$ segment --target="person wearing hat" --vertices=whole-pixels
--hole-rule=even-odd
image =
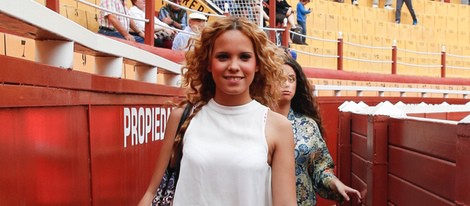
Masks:
[[[190,47],[190,42],[191,36],[198,36],[201,31],[205,25],[207,21],[207,17],[205,15],[198,13],[191,13],[189,16],[188,25],[183,31],[178,33],[175,37],[173,41],[172,50],[181,51],[188,51]]]

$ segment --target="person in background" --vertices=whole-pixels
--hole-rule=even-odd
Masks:
[[[171,112],[167,125],[162,146],[151,181],[139,205],[144,206],[149,205],[161,180],[169,161],[175,139],[176,128],[185,104],[189,102],[194,105],[193,112],[182,126],[180,135],[184,135],[183,142],[183,153],[173,206],[201,205],[234,206],[296,206],[295,194],[294,151],[292,128],[287,118],[268,109],[275,106],[280,95],[279,87],[285,79],[282,70],[283,59],[279,54],[284,52],[275,46],[258,26],[245,18],[225,17],[212,22],[202,30],[200,37],[193,42],[193,48],[186,52],[186,61],[182,68],[183,80],[183,87],[187,87],[186,100]]]
[[[187,26],[187,14],[186,10],[182,9],[176,5],[172,5],[168,3],[168,4],[161,8],[158,15],[158,18],[163,22],[174,28],[182,30]],[[171,0],[171,2],[172,2],[179,5],[181,4],[182,0]]]
[[[286,54],[295,60],[297,59],[297,55],[296,51],[292,50],[289,47],[281,46],[280,47],[285,53]]]
[[[385,0],[384,9],[391,10],[393,10],[392,4],[392,0]],[[374,8],[378,8],[379,0],[373,0],[373,2],[372,7]]]
[[[392,4],[392,0],[385,0],[384,9],[391,10],[393,10]],[[379,0],[373,0],[372,3],[372,8],[378,8]],[[359,0],[352,0],[352,4],[356,6],[360,5],[359,4]],[[342,3],[345,1],[343,0],[334,0],[341,3]]]
[[[263,11],[262,9],[263,22],[262,20],[263,25],[261,26],[265,27],[268,27],[269,23],[269,7],[268,9],[269,4],[269,0],[263,0],[262,3]]]
[[[301,34],[306,35],[307,33],[306,26],[306,22],[307,18],[306,15],[311,13],[311,8],[306,9],[305,6],[311,1],[309,0],[300,0],[297,4],[297,21],[298,25],[302,28]],[[301,44],[305,45],[309,45],[306,42],[306,38],[302,36],[301,39]]]
[[[139,30],[135,23],[132,19],[114,14],[100,9],[100,15],[98,21],[100,26],[99,27],[98,33],[108,36],[116,37],[124,39],[131,41],[136,41],[140,43],[144,43],[144,37],[145,35],[143,31]],[[101,0],[100,6],[114,12],[122,14],[127,15],[129,14],[125,4],[125,0]],[[135,32],[130,33],[130,28]]]
[[[173,41],[172,50],[182,51],[186,51],[190,49],[190,42],[191,36],[198,36],[206,24],[207,19],[205,15],[198,13],[191,13],[189,16],[188,25],[183,31],[185,32],[179,32],[175,37]]]
[[[164,26],[169,27],[170,26],[165,23],[161,22],[158,18],[154,17],[154,23],[155,21],[154,29],[155,33],[159,34],[163,34],[161,35],[155,35],[155,39],[154,46],[159,47],[165,47],[165,41],[171,40],[170,37],[174,35],[175,31],[167,28],[162,27]],[[129,15],[140,19],[145,19],[145,0],[130,0],[133,5],[129,10]],[[145,32],[145,22],[143,21],[139,21],[135,20],[136,25],[139,30]]]
[[[397,6],[395,15],[395,19],[397,24],[400,24],[401,16],[401,9],[403,5],[403,3],[405,3],[412,17],[413,21],[412,25],[417,25],[418,23],[418,21],[412,5],[412,0],[397,0]]]
[[[316,193],[322,197],[342,203],[344,200],[348,201],[353,197],[360,201],[361,197],[360,192],[345,185],[334,175],[334,164],[325,142],[322,136],[322,123],[318,107],[314,98],[312,89],[300,65],[293,59],[286,54],[285,63],[283,67],[287,80],[281,88],[282,95],[275,111],[287,117],[291,122],[294,134],[295,150],[294,154],[296,162],[295,171],[296,175],[297,203],[300,206],[312,206],[316,205]]]
[[[287,21],[291,26],[291,30],[297,32],[297,33],[301,32],[301,27],[299,27],[296,23],[294,13],[291,6],[285,1],[287,0],[276,0],[276,24],[282,24],[284,23],[284,19],[287,19]],[[269,14],[269,8],[266,13]]]

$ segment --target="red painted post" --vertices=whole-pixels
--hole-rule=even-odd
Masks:
[[[351,112],[339,112],[338,127],[338,156],[338,160],[339,164],[337,166],[338,176],[341,181],[345,184],[351,186],[351,146]]]
[[[342,71],[343,69],[343,41],[342,32],[339,32],[338,35],[337,52],[338,57],[337,62],[337,70]]]
[[[445,46],[442,46],[441,57],[441,78],[445,78],[446,76],[446,57]]]
[[[273,42],[275,43],[276,41],[276,31],[271,31],[270,29],[269,34],[269,39]],[[272,28],[274,27],[269,27]]]
[[[46,7],[58,13],[60,13],[60,5],[59,0],[46,0]]]
[[[389,117],[380,115],[368,115],[367,134],[367,157],[368,165],[366,178],[367,190],[367,196],[366,205],[370,206],[381,205],[387,205],[387,194],[388,188],[387,179],[388,167],[387,168],[388,160],[388,125]]]
[[[268,16],[270,17],[269,20],[269,27],[271,28],[275,28],[277,27],[276,22],[276,0],[269,0],[269,6],[268,4],[269,12]],[[270,38],[272,42],[276,42],[276,36],[277,31],[273,31],[275,32],[270,32]]]
[[[470,205],[470,196],[467,194],[470,190],[470,164],[468,164],[470,161],[470,156],[467,151],[470,151],[470,120],[464,122],[460,121],[457,127],[457,134],[456,157],[456,168],[455,183],[456,187],[455,189],[456,195],[455,200],[455,204],[459,206]],[[466,119],[470,119],[469,115]]]
[[[391,74],[396,74],[397,72],[397,51],[396,40],[394,40],[392,46],[392,61],[391,70]]]
[[[155,20],[154,22],[155,12],[155,0],[145,0],[146,7],[145,10],[145,18],[149,20],[145,25],[145,38],[144,43],[148,45],[153,46],[154,44],[154,28]]]
[[[288,23],[286,27],[282,27],[286,29],[285,30],[282,35],[282,45],[286,47],[287,48],[289,47],[290,31],[291,26]]]

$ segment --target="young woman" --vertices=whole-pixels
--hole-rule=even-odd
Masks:
[[[193,112],[181,129],[183,136],[183,156],[181,162],[181,167],[174,200],[174,206],[199,205],[250,206],[279,205],[296,205],[295,196],[294,151],[292,128],[289,121],[284,117],[268,109],[267,105],[274,106],[280,96],[279,87],[285,79],[282,72],[282,59],[277,54],[281,52],[256,25],[244,19],[228,17],[211,23],[202,30],[200,38],[194,41],[194,48],[186,53],[186,64],[183,68],[183,86],[189,86],[186,101],[195,105]],[[166,168],[170,157],[177,125],[183,111],[182,106],[173,110],[169,118],[161,150],[152,179],[140,205],[149,205]]]
[[[322,137],[321,120],[317,105],[314,100],[312,89],[300,65],[293,59],[286,55],[285,62],[283,69],[288,78],[284,85],[281,88],[282,96],[275,111],[287,117],[291,122],[294,133],[295,149],[295,163],[297,194],[297,202],[299,206],[311,206],[316,205],[316,193],[324,198],[342,202],[345,200],[349,201],[351,197],[356,197],[359,201],[361,196],[358,191],[343,184],[334,174],[334,164],[325,142]]]

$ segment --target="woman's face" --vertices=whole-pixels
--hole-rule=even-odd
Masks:
[[[211,73],[216,86],[214,99],[220,104],[229,105],[238,105],[247,103],[252,100],[249,92],[249,88],[257,71],[257,65],[254,47],[250,39],[243,33],[237,30],[229,30],[221,34],[216,40],[215,39],[211,58],[210,56],[211,66],[207,69]]]
[[[281,97],[280,102],[290,102],[294,96],[296,91],[296,80],[297,78],[295,73],[292,67],[286,64],[285,64],[282,66],[284,74],[287,76],[287,80],[281,87]]]

